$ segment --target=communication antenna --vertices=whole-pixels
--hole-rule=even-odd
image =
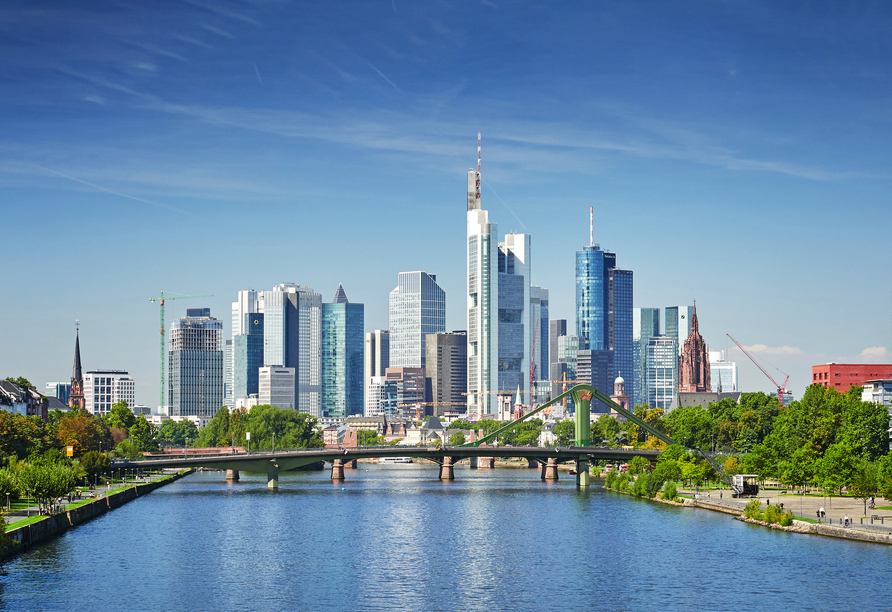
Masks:
[[[475,200],[479,203],[481,199],[481,132],[482,131],[478,130],[478,162],[475,177],[476,181],[476,185]]]
[[[593,246],[593,206],[590,206],[590,245],[588,246]]]

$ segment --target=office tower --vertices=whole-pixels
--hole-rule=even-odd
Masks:
[[[711,391],[715,393],[726,393],[738,391],[738,379],[737,366],[736,362],[726,360],[724,351],[709,351]]]
[[[549,338],[548,342],[549,350],[549,362],[548,377],[551,381],[551,396],[552,398],[561,393],[562,386],[555,381],[561,380],[565,372],[566,368],[560,365],[558,346],[559,338],[563,336],[567,336],[567,319],[556,319],[549,322]]]
[[[423,368],[395,367],[385,369],[385,385],[384,392],[393,414],[397,414],[414,419],[417,415],[416,406],[425,403],[425,372]]]
[[[699,393],[711,391],[710,372],[708,353],[708,347],[699,332],[696,310],[696,302],[694,302],[690,323],[690,332],[683,346],[679,368],[679,393]]]
[[[531,332],[530,349],[532,354],[533,372],[532,378],[535,389],[535,401],[531,398],[531,406],[547,401],[550,397],[549,368],[550,370],[549,353],[550,344],[549,337],[549,296],[548,289],[533,285],[530,289],[530,310]],[[533,388],[530,395],[534,393]]]
[[[383,414],[384,388],[384,373],[389,364],[389,330],[376,330],[365,334],[364,366],[365,406],[365,416],[379,416]]]
[[[445,293],[437,284],[435,275],[420,271],[399,273],[397,287],[389,294],[389,317],[390,351],[389,362],[392,367],[425,367],[425,340],[427,335],[445,331]]]
[[[690,332],[690,323],[692,318],[693,310],[693,306],[674,306],[665,308],[665,330],[664,335],[675,340],[679,358],[683,349],[684,343]]]
[[[188,416],[213,417],[218,409],[223,406],[223,359],[222,322],[210,316],[210,309],[187,309],[187,316],[171,322],[169,338],[168,377],[169,416]]]
[[[54,397],[63,403],[67,405],[70,397],[71,385],[70,383],[55,382],[47,382],[44,396],[50,397]]]
[[[243,331],[232,338],[232,373],[233,387],[232,394],[233,402],[240,399],[244,399],[259,393],[259,368],[263,367],[264,347],[264,315],[260,313],[245,313],[243,316],[244,322],[238,327]]]
[[[432,412],[434,416],[441,417],[448,411],[459,410],[459,404],[467,403],[464,394],[467,387],[467,334],[463,331],[458,332],[429,334],[426,340],[426,362],[425,375],[430,381]]]
[[[233,339],[224,340],[224,405],[231,410],[234,406],[234,397],[233,393],[234,377],[233,370],[234,366]]]
[[[631,389],[636,387],[632,338],[633,324],[632,320],[633,276],[631,271],[616,268],[616,254],[601,250],[599,245],[591,244],[576,252],[576,334],[583,339],[581,350],[609,350],[614,352],[614,370],[609,378],[610,383],[606,391],[611,389],[619,371],[627,384]]]
[[[647,403],[651,408],[660,408],[668,412],[672,405],[676,394],[678,365],[677,352],[675,339],[667,336],[656,336],[648,339],[645,358],[646,362],[647,390],[648,394]]]
[[[528,234],[511,234],[505,235],[505,241],[499,244],[498,267],[498,389],[513,395],[516,389],[525,390],[529,388],[531,337],[530,302],[530,271],[531,239]]]
[[[632,337],[633,347],[633,365],[635,385],[625,384],[625,389],[630,392],[630,400],[633,407],[640,404],[647,404],[648,398],[646,366],[647,345],[649,338],[660,336],[660,308],[633,308],[633,327]]]
[[[496,414],[497,408],[499,341],[498,336],[499,328],[497,319],[499,304],[498,266],[499,260],[498,237],[498,225],[489,221],[488,212],[482,208],[480,188],[481,181],[480,166],[480,136],[478,132],[478,163],[476,172],[472,169],[467,176],[467,209],[468,269],[467,302],[468,316],[468,414]]]
[[[87,372],[83,380],[84,397],[86,410],[95,416],[102,416],[109,413],[113,405],[125,400],[129,406],[135,406],[135,383],[126,370],[96,370]]]
[[[76,342],[75,351],[68,403],[70,407],[83,409],[86,405],[84,391],[84,382],[82,373],[81,358],[79,346],[79,328],[76,333]]]
[[[579,350],[576,354],[576,375],[575,379],[591,385],[600,390],[612,390],[614,386],[614,378],[612,374],[615,369],[614,360],[616,352],[607,350]],[[600,400],[592,398],[590,409],[591,413],[609,413],[609,407]]]
[[[271,405],[283,409],[293,409],[295,401],[295,368],[291,367],[271,366],[266,367],[260,366],[258,370],[258,382],[257,405]]]
[[[321,416],[321,323],[322,297],[311,288],[291,283],[283,283],[268,291],[258,292],[256,310],[264,314],[264,366],[295,367],[295,409],[317,417]]]
[[[339,284],[333,302],[322,304],[322,344],[321,351],[322,399],[322,416],[344,418],[351,415],[362,415],[364,411],[363,403],[364,393],[363,387],[364,305],[360,303],[351,303],[346,296],[343,287]]]

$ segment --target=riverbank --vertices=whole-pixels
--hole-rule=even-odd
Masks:
[[[4,559],[29,549],[38,544],[56,537],[70,529],[104,514],[156,489],[177,480],[195,470],[189,469],[163,476],[142,484],[136,484],[115,490],[104,496],[59,513],[42,517],[36,521],[7,531],[6,536],[13,541],[11,545],[0,550],[0,558]]]

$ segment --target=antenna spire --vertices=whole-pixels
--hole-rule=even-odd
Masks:
[[[590,245],[588,246],[593,246],[593,206],[590,206]]]
[[[481,132],[482,131],[478,130],[478,162],[476,172],[476,185],[475,200],[479,203],[481,199]]]

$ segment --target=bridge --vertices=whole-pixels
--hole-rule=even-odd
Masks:
[[[457,446],[411,447],[379,447],[336,449],[303,449],[274,452],[263,451],[228,455],[203,455],[135,460],[118,460],[111,465],[115,469],[148,469],[198,467],[213,468],[231,471],[234,478],[238,470],[268,474],[268,488],[277,490],[280,473],[323,461],[332,462],[332,480],[344,480],[344,466],[359,459],[369,459],[391,457],[407,457],[428,459],[440,465],[440,479],[454,480],[454,466],[464,460],[470,460],[473,467],[481,459],[492,461],[496,457],[522,457],[540,464],[542,468],[542,479],[557,480],[557,464],[574,460],[576,467],[576,483],[580,488],[589,486],[589,463],[593,460],[627,461],[636,456],[643,456],[654,462],[661,452],[652,450],[592,447],[590,441],[590,402],[597,399],[653,436],[668,444],[678,444],[664,433],[658,430],[590,385],[578,384],[516,420],[474,441]],[[501,434],[552,405],[566,398],[571,396],[575,405],[575,445],[566,447],[525,447],[485,446]],[[697,448],[701,455],[712,465],[716,472],[730,484],[730,479],[705,451]]]

